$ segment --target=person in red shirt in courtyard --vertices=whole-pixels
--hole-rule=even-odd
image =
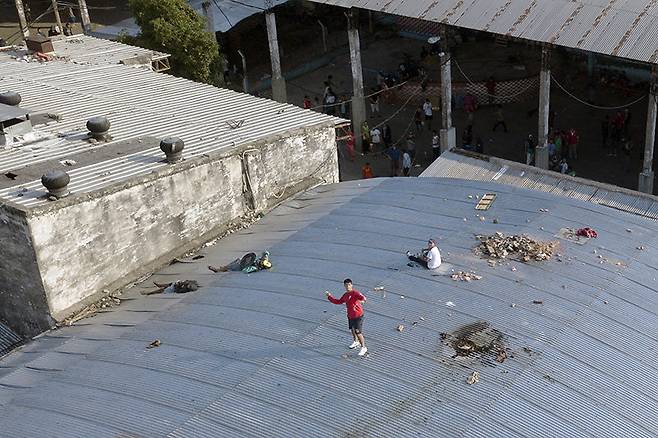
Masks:
[[[347,309],[348,325],[353,337],[353,342],[348,348],[353,349],[359,346],[361,347],[358,354],[360,356],[364,356],[368,350],[365,344],[364,337],[362,333],[362,328],[364,312],[362,304],[366,302],[366,297],[358,291],[354,289],[351,279],[344,279],[344,285],[346,292],[338,299],[334,298],[329,291],[325,291],[328,300],[334,304],[345,304]]]

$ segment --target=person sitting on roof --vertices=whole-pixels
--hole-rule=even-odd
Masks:
[[[438,248],[434,239],[428,239],[428,247],[422,250],[420,254],[416,255],[412,254],[409,250],[406,254],[411,261],[416,262],[420,264],[429,269],[435,269],[439,267],[442,262],[440,252]]]

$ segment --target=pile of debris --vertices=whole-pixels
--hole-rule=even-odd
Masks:
[[[513,235],[507,236],[497,231],[494,235],[488,236],[483,236],[479,235],[475,237],[481,242],[476,249],[481,255],[491,258],[496,259],[514,258],[524,262],[549,260],[559,246],[558,242],[552,241],[537,241],[525,235]]]
[[[470,273],[462,271],[459,271],[451,275],[452,280],[459,281],[465,281],[480,280],[482,277],[473,273]]]
[[[121,299],[122,291],[115,291],[111,293],[104,291],[104,292],[108,293],[97,301],[87,306],[81,310],[67,318],[58,324],[58,327],[66,326],[70,326],[79,321],[88,317],[90,317],[96,314],[100,311],[104,309],[117,306],[121,304]]]

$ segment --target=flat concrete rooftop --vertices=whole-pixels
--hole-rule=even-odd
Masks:
[[[437,178],[398,178],[357,181],[317,187],[283,204],[252,226],[202,250],[203,259],[169,266],[125,293],[121,306],[44,335],[0,361],[0,435],[25,437],[208,436],[344,437],[349,436],[396,437],[413,436],[452,437],[653,437],[657,435],[658,373],[655,357],[658,347],[657,225],[656,221],[582,201],[492,182]],[[524,233],[541,240],[560,240],[560,255],[541,263],[506,262],[493,266],[472,252],[475,234]],[[368,297],[364,330],[371,355],[362,359],[346,348],[350,341],[344,308],[327,303],[323,290],[339,291],[346,276]],[[509,352],[502,364],[479,357],[455,357],[455,351],[442,340],[441,333],[455,333],[474,322],[499,331]],[[206,265],[225,263],[246,252],[270,249],[274,268],[269,272],[211,274]],[[446,263],[437,273],[409,266],[403,252],[423,246],[429,236],[437,238]],[[195,278],[203,287],[192,294],[140,296],[141,291],[153,289],[152,281],[167,282]],[[580,244],[555,237],[561,227],[594,227],[599,237]],[[477,195],[497,193],[490,211],[476,212]],[[451,280],[452,270],[476,272],[482,280],[466,282]],[[476,370],[481,378],[471,386],[465,380]],[[160,348],[145,348],[155,339],[161,340]]]
[[[87,63],[79,61],[82,54],[76,52],[72,56],[76,61],[58,59],[47,62],[29,62],[17,59],[9,52],[0,52],[0,82],[2,89],[19,92],[23,99],[21,104],[30,109],[35,126],[33,132],[0,151],[0,174],[10,173],[17,176],[0,184],[0,199],[27,209],[45,203],[45,191],[36,174],[45,167],[65,169],[71,176],[70,190],[74,194],[86,193],[150,172],[167,165],[163,160],[164,155],[158,146],[158,139],[168,136],[178,136],[186,142],[184,158],[191,159],[260,141],[288,135],[292,132],[339,124],[342,120],[294,106],[193,82],[152,71],[99,60]],[[89,138],[85,124],[93,116],[107,116],[111,123],[109,141],[96,141]],[[76,162],[68,166],[61,161]]]

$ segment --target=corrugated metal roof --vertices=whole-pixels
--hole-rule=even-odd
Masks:
[[[0,151],[0,172],[13,171],[18,174],[24,166],[55,159],[63,159],[76,153],[102,148],[110,148],[122,141],[147,137],[178,136],[185,141],[185,157],[192,158],[220,150],[226,150],[277,134],[282,134],[306,127],[336,125],[344,120],[288,104],[284,104],[159,73],[120,65],[85,65],[56,61],[42,63],[13,61],[0,55],[0,80],[3,88],[19,92],[25,105],[36,112],[61,115],[61,119],[37,127],[44,140]],[[70,191],[79,193],[92,191],[165,166],[161,150],[156,147],[145,151],[109,159],[100,159],[96,164],[68,169],[71,179]],[[33,206],[45,201],[40,198],[45,192],[39,180],[0,190],[0,197],[25,206]],[[110,119],[112,141],[91,143],[87,140],[85,124],[89,117],[104,115]],[[231,128],[232,121],[244,121],[240,127]]]
[[[610,207],[633,214],[658,219],[658,197],[594,181],[566,176],[555,172],[543,171],[534,167],[493,157],[477,156],[470,153],[458,151],[454,152],[450,151],[444,153],[427,168],[420,176],[427,177],[459,178],[480,181],[494,181],[505,184],[554,194],[560,196],[572,198]]]
[[[658,59],[658,0],[639,1],[599,0],[451,0],[311,0],[317,3],[329,4],[348,8],[353,7],[389,13],[396,15],[444,23],[454,26],[477,30],[539,42],[543,42],[645,62],[655,63]]]
[[[168,58],[169,54],[120,43],[116,41],[104,39],[82,34],[68,36],[50,36],[54,51],[50,54],[59,61],[90,65],[110,65],[123,63],[132,65],[143,66],[150,68],[153,61]],[[31,55],[25,46],[17,46],[2,51],[2,57],[15,57],[19,59],[30,59]]]
[[[126,63],[137,58],[143,58],[148,61],[142,64],[150,65],[151,61],[168,57],[171,55],[165,53],[154,51],[109,40],[81,34],[77,35],[59,38],[53,40],[53,46],[55,50],[55,55],[75,63],[83,64],[98,65]]]
[[[414,437],[418,436],[531,437],[651,437],[657,435],[658,367],[653,359],[658,348],[658,323],[655,258],[658,245],[657,222],[573,199],[487,181],[470,181],[447,178],[396,178],[352,182],[318,187],[280,206],[251,227],[203,250],[205,258],[195,263],[173,264],[125,293],[122,306],[45,335],[0,361],[0,431],[13,437],[54,436],[290,437],[333,436]],[[595,227],[600,237],[581,246],[562,239],[559,257],[540,263],[506,263],[493,267],[473,254],[474,234],[525,233],[540,239],[552,239],[561,226]],[[509,356],[503,363],[456,357],[440,335],[481,320],[503,333]],[[346,347],[351,342],[343,308],[326,302],[322,290],[339,291],[348,275],[368,298],[364,331],[371,355],[361,359]],[[274,266],[269,272],[210,274],[205,265],[224,263],[245,252],[269,248]],[[422,246],[429,235],[438,238],[445,264],[437,273],[408,266],[404,251]],[[140,296],[138,291],[152,289],[151,281],[169,281],[196,278],[203,288],[187,295]],[[495,192],[498,197],[482,222],[475,216],[476,194]],[[450,279],[451,269],[477,272],[483,279],[461,283]],[[469,386],[465,379],[474,371],[480,372],[480,382]],[[162,340],[159,348],[145,349],[154,338]]]

